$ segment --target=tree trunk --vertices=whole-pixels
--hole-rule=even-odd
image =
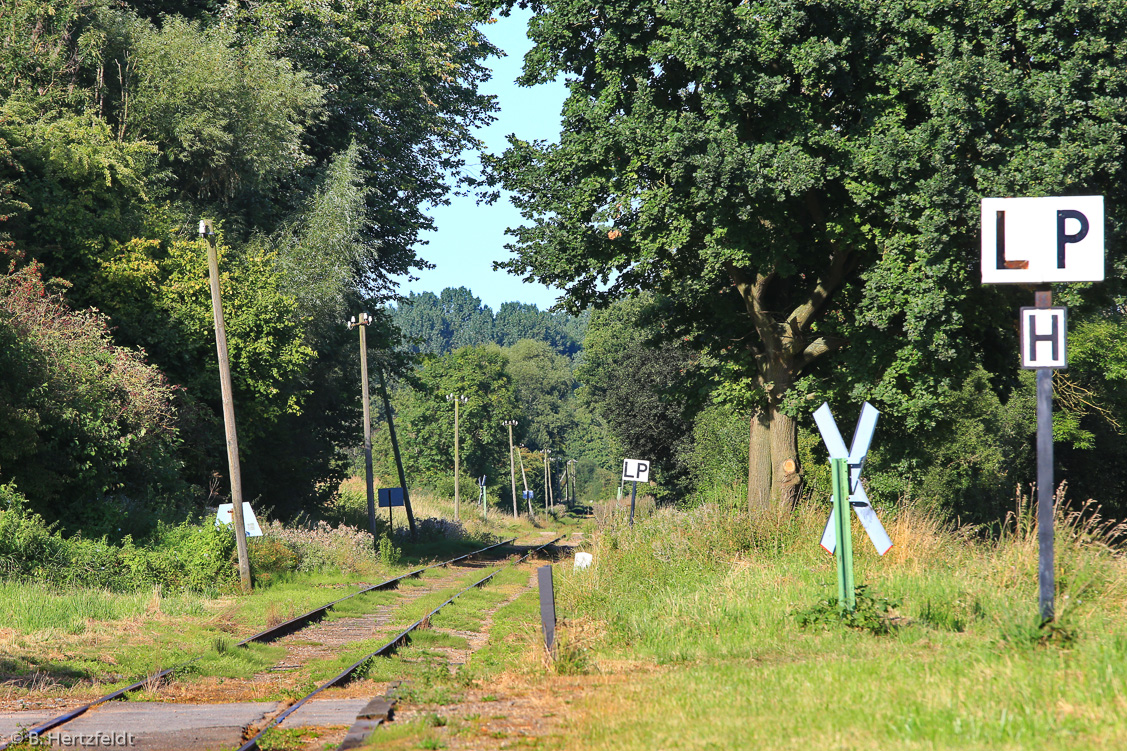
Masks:
[[[748,490],[748,509],[750,514],[757,515],[767,510],[770,505],[772,484],[772,453],[769,414],[757,409],[750,419]]]
[[[795,419],[778,411],[777,405],[773,405],[774,413],[772,417],[770,435],[773,473],[772,502],[785,508],[792,508],[797,500],[800,483],[800,478],[797,455],[797,424]]]
[[[753,416],[749,449],[749,480],[748,503],[750,513],[760,513],[772,507],[791,508],[797,499],[801,479],[797,457],[797,424],[795,419],[780,412],[781,399],[793,382],[794,361],[781,353],[766,364],[765,372],[761,372],[761,381],[767,388],[767,405]]]

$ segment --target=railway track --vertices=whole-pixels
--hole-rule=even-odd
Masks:
[[[406,579],[420,576],[428,571],[459,564],[508,546],[512,546],[516,538],[509,539],[457,557],[412,570],[328,603],[243,639],[235,645],[241,648],[253,643],[267,643],[301,630],[319,621],[337,605],[366,593],[381,590],[393,589]],[[276,725],[326,688],[344,683],[364,664],[375,657],[392,654],[410,640],[410,635],[436,613],[465,592],[485,584],[499,572],[499,567],[444,602],[425,616],[395,635],[389,642],[340,673],[274,717],[250,740],[241,748],[248,749],[257,748],[257,742],[265,732]],[[1,751],[54,731],[100,705],[127,698],[131,693],[148,688],[171,677],[175,672],[190,665],[193,660],[163,670],[88,703],[21,731],[0,746]],[[517,561],[522,562],[560,540],[562,536],[557,537],[532,549]]]
[[[237,751],[255,751],[259,749],[258,742],[268,731],[281,723],[314,697],[326,690],[345,682],[372,659],[392,655],[401,647],[409,643],[411,633],[420,628],[445,607],[467,592],[484,585],[496,576],[500,569],[498,568],[455,594],[394,636],[382,646],[361,658],[298,700],[267,722],[256,734],[240,747]],[[557,537],[532,549],[518,560],[519,564],[560,540],[562,536]]]

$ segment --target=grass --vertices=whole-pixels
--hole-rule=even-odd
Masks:
[[[885,749],[892,748],[1120,748],[1127,740],[1127,564],[1086,515],[1061,518],[1058,531],[1058,621],[1051,629],[1036,622],[1037,539],[1028,522],[998,541],[946,532],[936,519],[902,510],[884,515],[895,546],[883,560],[870,549],[859,526],[854,529],[858,579],[888,628],[853,627],[835,618],[807,617],[835,593],[833,561],[817,548],[826,509],[805,506],[792,515],[758,520],[705,508],[687,513],[664,511],[630,529],[616,527],[594,537],[595,566],[584,572],[557,569],[557,603],[562,616],[597,625],[589,669],[623,673],[613,690],[595,691],[583,703],[564,748],[616,749],[799,748]],[[500,664],[512,663],[516,656],[499,655]]]
[[[94,682],[116,686],[207,653],[217,634],[242,638],[389,577],[432,562],[460,555],[507,536],[530,536],[541,532],[523,517],[518,521],[493,513],[488,523],[466,520],[462,536],[445,539],[429,539],[408,547],[398,565],[391,569],[326,570],[313,573],[290,572],[273,578],[267,586],[257,586],[252,595],[194,593],[190,592],[162,595],[160,589],[129,593],[12,581],[0,582],[0,677],[14,681],[13,686],[49,683],[57,688]],[[395,592],[373,592],[341,603],[328,617],[347,617],[393,602]],[[452,502],[424,496],[415,509],[420,520],[429,515],[452,515]],[[402,588],[424,586],[449,575],[447,570],[441,567],[400,583]],[[437,606],[428,599],[420,605]]]

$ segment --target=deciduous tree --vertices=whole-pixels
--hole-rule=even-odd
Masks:
[[[850,399],[871,398],[900,426],[927,426],[983,352],[1010,340],[997,332],[1015,304],[1000,291],[980,292],[976,274],[979,198],[984,195],[1105,194],[1110,207],[1125,205],[1124,152],[1127,133],[1127,9],[1121,1],[1096,4],[1077,0],[1031,5],[998,0],[817,0],[629,0],[625,2],[540,0],[528,31],[536,45],[526,58],[522,82],[531,85],[564,76],[570,81],[559,144],[514,141],[494,167],[529,223],[515,231],[515,258],[503,264],[510,271],[565,288],[572,306],[599,305],[636,290],[657,290],[671,300],[670,331],[696,334],[701,347],[745,349],[757,392],[748,501],[754,506],[793,498],[797,488],[787,469],[796,456],[796,416],[832,383]],[[1108,228],[1109,248],[1120,238],[1122,217],[1113,207]],[[1108,277],[1119,274],[1123,258],[1116,253]]]

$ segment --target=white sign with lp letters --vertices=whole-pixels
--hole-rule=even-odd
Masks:
[[[1104,216],[1103,195],[1068,197],[983,198],[981,202],[981,271],[983,284],[1042,284],[1054,282],[1088,282],[1104,280]]]
[[[648,460],[624,459],[622,478],[626,481],[633,481],[645,483],[649,482],[650,463]]]

